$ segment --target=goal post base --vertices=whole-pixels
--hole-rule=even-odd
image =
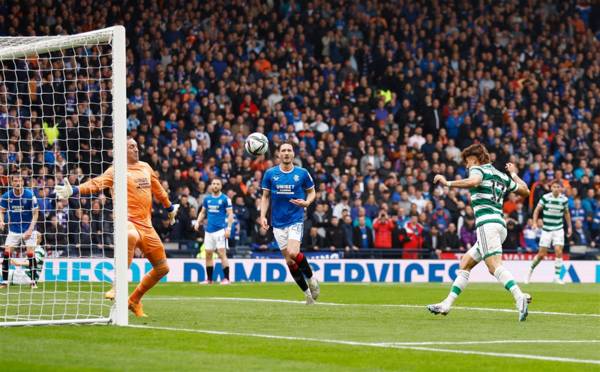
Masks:
[[[94,319],[72,319],[50,320],[30,320],[24,321],[4,322],[0,322],[0,327],[25,326],[51,325],[57,325],[80,324],[109,324],[112,320],[109,318],[96,318]]]

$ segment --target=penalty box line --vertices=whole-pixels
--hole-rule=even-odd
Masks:
[[[144,297],[145,301],[151,300],[180,301],[222,301],[245,302],[259,302],[274,303],[297,304],[304,304],[304,301],[276,299],[258,298],[232,297],[177,297],[155,296]],[[413,308],[424,309],[426,305],[404,304],[370,304],[321,302],[317,302],[316,305],[321,306],[376,307],[407,308]],[[530,310],[528,313],[538,315],[558,316],[587,317],[600,318],[600,314],[542,311]],[[513,313],[517,310],[509,309],[493,308],[473,307],[457,306],[451,309],[456,310],[496,312]]]
[[[559,357],[525,354],[491,352],[467,350],[462,350],[417,346],[412,343],[403,344],[399,343],[378,343],[354,341],[291,336],[227,331],[207,330],[160,326],[138,325],[129,325],[130,328],[148,329],[191,333],[224,336],[232,336],[294,341],[316,342],[330,344],[350,346],[372,347],[388,349],[399,349],[421,351],[470,355],[490,356],[504,358],[538,360],[568,363],[589,364],[600,365],[600,360]],[[574,342],[588,342],[591,340],[577,340]],[[546,340],[554,342],[559,340]],[[538,343],[545,340],[537,340]]]

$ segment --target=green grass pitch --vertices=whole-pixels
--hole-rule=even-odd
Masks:
[[[229,286],[161,283],[144,298],[144,306],[149,318],[139,319],[130,316],[131,328],[97,325],[0,328],[0,371],[58,370],[63,371],[105,370],[160,371],[170,370],[301,371],[391,370],[442,371],[486,370],[496,371],[573,371],[600,370],[600,286],[591,284],[568,285],[532,284],[523,288],[534,296],[528,321],[518,323],[511,295],[498,284],[471,284],[457,301],[455,309],[446,317],[432,315],[425,308],[426,304],[436,302],[446,297],[449,284],[322,284],[320,305],[304,306],[302,293],[293,284],[242,283]]]

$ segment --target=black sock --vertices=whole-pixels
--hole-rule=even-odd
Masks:
[[[38,268],[38,263],[34,256],[33,261],[33,267],[34,269],[32,271],[33,276],[33,280],[36,282],[39,280],[41,268]]]
[[[9,270],[9,266],[10,256],[8,252],[5,252],[3,256],[2,269],[2,278],[5,283],[8,281]]]
[[[34,281],[36,280],[36,270],[35,259],[32,255],[32,257],[28,257],[29,270],[30,274],[30,279]]]
[[[312,270],[305,256],[302,252],[299,252],[295,260],[298,265],[299,269],[301,270],[305,277],[309,279],[312,278],[313,274]]]
[[[225,279],[229,280],[229,266],[225,267],[223,269]]]
[[[208,281],[212,281],[213,279],[213,274],[214,266],[206,266],[207,278]]]
[[[288,265],[288,267],[292,276],[296,282],[303,292],[304,292],[308,289],[308,285],[297,264],[294,263],[293,265]]]

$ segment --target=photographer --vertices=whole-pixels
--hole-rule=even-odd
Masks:
[[[378,216],[373,223],[373,229],[375,238],[374,244],[375,248],[386,249],[392,248],[392,233],[394,229],[395,224],[393,220],[388,216],[387,211],[383,210],[379,212]]]

